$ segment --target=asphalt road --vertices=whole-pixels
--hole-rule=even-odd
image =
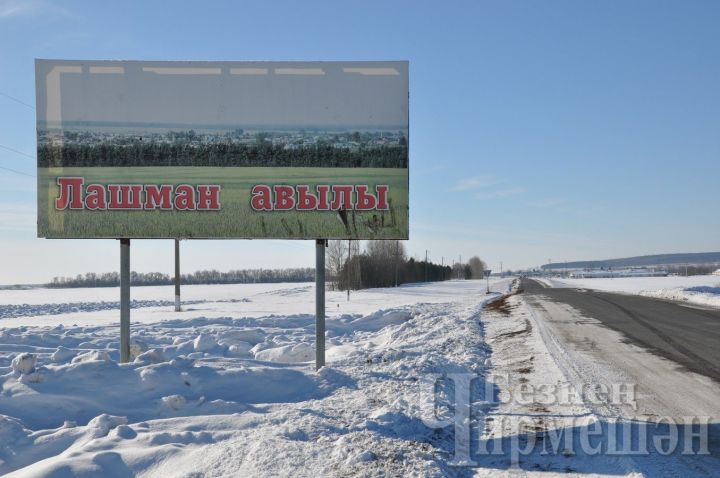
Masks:
[[[623,334],[628,341],[644,347],[654,353],[671,360],[694,372],[704,375],[720,382],[720,311],[690,307],[667,301],[639,296],[609,293],[583,289],[559,288],[546,288],[535,280],[524,279],[522,284],[525,294],[542,296],[546,299],[567,304],[576,309],[586,316],[591,317],[601,322],[606,326]]]

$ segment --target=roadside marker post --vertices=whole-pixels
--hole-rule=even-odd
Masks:
[[[395,275],[395,279],[394,286],[398,288],[398,272],[399,252],[399,241],[397,240],[396,239],[395,258],[394,271]]]
[[[120,239],[120,296],[120,362],[125,363],[129,362],[130,356],[130,239]]]
[[[316,371],[325,365],[325,249],[328,241],[324,239],[316,239],[316,246],[315,284],[316,290]]]

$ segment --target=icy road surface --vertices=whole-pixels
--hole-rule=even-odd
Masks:
[[[720,276],[712,275],[704,275],[700,276],[636,277],[565,279],[547,278],[537,278],[542,282],[551,287],[584,288],[612,292],[641,295],[704,306],[720,307]]]

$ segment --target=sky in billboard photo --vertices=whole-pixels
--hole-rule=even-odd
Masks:
[[[234,63],[224,62],[85,62],[41,62],[38,67],[39,84],[49,86],[39,90],[38,107],[47,116],[38,119],[51,127],[53,123],[80,124],[95,127],[145,125],[160,127],[182,126],[189,128],[301,129],[305,128],[408,129],[407,62],[368,62],[356,63],[316,62],[287,63],[255,62]],[[61,80],[52,81],[56,74]]]

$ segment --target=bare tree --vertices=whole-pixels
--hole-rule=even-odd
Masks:
[[[457,262],[452,265],[452,273],[451,275],[453,279],[465,279],[467,278],[465,272],[465,265],[459,262]]]
[[[334,281],[336,289],[340,281],[340,276],[348,258],[347,242],[339,240],[330,240],[326,249],[326,266],[328,270],[330,278]]]
[[[356,240],[347,240],[347,247],[348,254],[347,258],[346,281],[349,289],[356,289],[360,288],[361,282],[361,270],[357,261],[353,261],[353,258],[357,258],[360,254],[360,241]]]
[[[471,273],[471,277],[474,279],[479,279],[484,278],[484,272],[487,268],[486,263],[477,256],[472,256],[468,261],[468,265],[470,269]]]
[[[390,240],[375,240],[371,241],[368,241],[366,247],[366,255],[383,260],[392,261],[394,257],[398,256],[404,259],[405,255],[404,245],[398,241]]]
[[[365,248],[365,254],[368,268],[364,272],[368,281],[386,286],[395,285],[400,266],[405,263],[406,255],[404,246],[400,241],[388,240],[375,240],[373,241],[368,241]]]
[[[360,252],[360,242],[357,240],[330,240],[326,252],[326,264],[328,271],[334,282],[334,286],[336,290],[344,290],[358,288],[360,283],[360,271],[359,266],[353,263],[353,258],[359,256]]]

